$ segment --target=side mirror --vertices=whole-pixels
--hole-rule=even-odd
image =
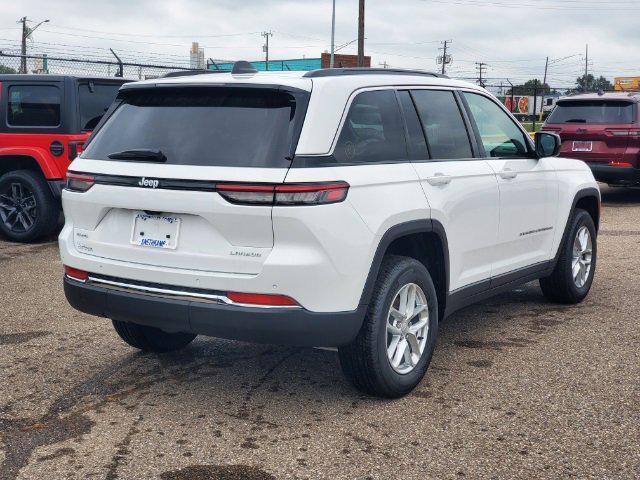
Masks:
[[[536,154],[538,158],[557,156],[560,150],[561,140],[558,134],[549,132],[539,131],[535,133],[535,144]]]

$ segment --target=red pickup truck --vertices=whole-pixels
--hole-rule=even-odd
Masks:
[[[12,241],[29,242],[51,234],[55,231],[61,214],[60,195],[68,165],[82,150],[82,146],[115,98],[121,85],[127,81],[121,78],[104,78],[80,76],[34,75],[8,75],[0,75],[0,235]]]

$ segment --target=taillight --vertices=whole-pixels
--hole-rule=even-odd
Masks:
[[[349,186],[346,182],[332,182],[334,183],[312,184],[304,184],[278,185],[275,189],[275,205],[289,206],[294,205],[310,205],[327,204],[341,202],[346,198]]]
[[[607,136],[618,137],[631,137],[640,138],[640,129],[621,129],[609,128],[604,131]]]
[[[85,192],[93,186],[95,182],[95,177],[91,175],[81,174],[71,172],[67,172],[66,179],[66,189],[70,191],[77,192]]]
[[[77,281],[84,282],[88,279],[88,272],[78,269],[64,265],[64,271],[66,276],[72,279]]]
[[[69,162],[73,160],[82,153],[84,146],[84,141],[70,141],[69,144],[68,152],[68,156]]]
[[[275,187],[272,185],[230,184],[217,183],[216,186],[216,191],[229,202],[238,204],[259,205],[271,205],[273,201]]]
[[[296,301],[289,297],[284,295],[268,294],[242,293],[236,292],[228,292],[226,296],[235,303],[260,306],[280,306],[284,307],[299,306],[299,305]]]
[[[329,204],[345,201],[350,184],[340,181],[338,182],[287,184],[248,184],[218,183],[215,190],[229,202],[239,204],[254,205],[296,206]]]

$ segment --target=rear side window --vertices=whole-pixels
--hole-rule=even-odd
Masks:
[[[87,82],[78,84],[80,120],[80,126],[81,130],[90,130],[94,129],[108,108],[115,99],[120,87],[119,84],[103,84],[92,82]]]
[[[590,123],[617,124],[632,123],[634,119],[634,110],[633,103],[617,101],[566,101],[558,102],[555,109],[552,112],[547,120],[548,124],[571,123]]]
[[[32,127],[56,127],[60,125],[60,114],[61,96],[60,91],[56,86],[38,85],[11,85],[8,90],[8,103],[7,122],[9,126]]]
[[[406,161],[407,155],[404,128],[394,90],[380,90],[359,93],[353,100],[341,131],[334,153],[335,158],[338,163],[362,163],[373,162]]]
[[[449,91],[423,90],[414,90],[412,94],[424,129],[431,158],[436,159],[464,159],[473,157],[468,133],[459,108],[453,92]]]
[[[123,102],[97,132],[82,156],[91,159],[108,160],[110,154],[132,150],[146,150],[161,151],[166,158],[166,164],[211,166],[254,167],[289,167],[295,128],[303,119],[304,111],[298,106],[306,92],[293,94],[275,89],[212,87],[190,87],[181,89],[161,88],[125,92],[122,96]]]

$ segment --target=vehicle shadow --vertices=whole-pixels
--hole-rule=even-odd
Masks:
[[[605,205],[615,206],[613,205],[622,206],[628,205],[630,206],[634,206],[640,203],[640,188],[618,187],[611,187],[601,184],[600,187],[601,188],[602,202]]]

